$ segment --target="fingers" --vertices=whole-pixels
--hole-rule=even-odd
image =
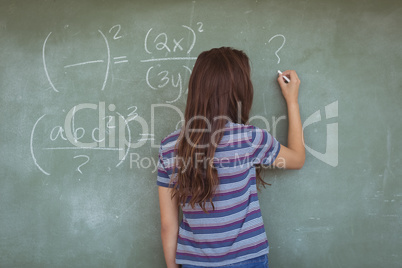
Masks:
[[[283,78],[283,74],[279,74],[277,80],[281,88],[285,85],[286,85],[285,79]]]
[[[287,70],[283,72],[283,75],[289,78],[290,82],[289,83],[295,84],[300,83],[300,80],[296,72],[297,71],[291,70]],[[283,78],[282,79],[283,81]]]

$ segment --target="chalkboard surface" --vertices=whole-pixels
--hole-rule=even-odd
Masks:
[[[230,46],[244,50],[251,59],[255,96],[250,123],[269,130],[281,143],[286,144],[287,136],[286,106],[276,82],[277,70],[296,69],[301,79],[300,102],[307,154],[305,167],[299,171],[266,170],[263,175],[271,185],[259,194],[270,247],[270,267],[402,267],[402,171],[401,167],[402,65],[402,5],[400,1],[322,1],[318,0],[266,1],[11,1],[1,0],[0,5],[0,74],[1,106],[0,157],[0,267],[165,267],[159,231],[160,226],[155,167],[160,139],[180,127],[187,96],[187,82],[197,55],[213,47]]]

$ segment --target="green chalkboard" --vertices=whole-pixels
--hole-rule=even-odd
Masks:
[[[1,0],[0,5],[0,121],[0,267],[165,267],[160,237],[160,226],[155,164],[160,140],[180,126],[187,96],[187,82],[197,55],[213,47],[230,46],[244,50],[251,59],[255,95],[251,124],[267,129],[284,145],[287,140],[286,106],[276,82],[277,70],[296,69],[301,79],[300,102],[307,154],[306,165],[298,171],[266,170],[264,176],[271,186],[259,193],[266,230],[270,244],[270,267],[402,267],[402,172],[401,166],[402,66],[402,5],[400,1],[322,1],[318,0],[264,1],[127,1],[13,1]]]

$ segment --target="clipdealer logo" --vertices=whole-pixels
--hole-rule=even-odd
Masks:
[[[131,168],[133,163],[137,163],[137,167],[146,168],[153,166],[154,173],[157,162],[157,158],[141,156],[135,152],[130,152],[130,149],[135,149],[143,147],[149,140],[151,148],[159,148],[160,144],[155,144],[154,133],[157,131],[155,127],[156,109],[169,109],[174,111],[179,115],[180,119],[176,126],[177,129],[184,121],[184,113],[177,107],[170,104],[151,104],[151,124],[137,113],[137,107],[133,106],[128,108],[128,112],[124,114],[115,111],[116,107],[113,103],[107,106],[104,101],[97,104],[89,103],[83,103],[75,106],[65,115],[64,125],[55,126],[49,133],[49,138],[52,143],[57,141],[56,148],[44,148],[50,150],[63,149],[72,149],[76,148],[89,150],[92,149],[114,151],[118,151],[118,156],[119,162],[116,167],[123,163],[129,155]],[[316,150],[304,143],[306,150],[316,158],[332,167],[338,167],[338,122],[332,123],[326,123],[326,129],[325,152],[323,153]],[[324,107],[325,118],[322,118],[322,109],[316,111],[306,118],[302,125],[303,131],[307,128],[324,120],[333,119],[338,117],[338,101],[334,101]],[[85,125],[77,126],[76,117],[84,113],[92,112],[96,114],[98,125],[90,131],[85,131]],[[270,132],[275,138],[278,122],[287,119],[285,115],[277,117],[273,116],[271,124],[264,116],[255,115],[250,118],[250,122],[256,120],[261,120],[265,125],[265,129]],[[33,137],[39,121],[46,115],[42,115],[36,122],[31,133],[31,155],[36,166],[46,175],[51,175],[42,169],[37,162],[33,148]],[[85,155],[78,155],[73,158],[83,157],[86,162],[76,169],[81,173],[80,167],[89,162],[89,156]],[[60,141],[69,143],[74,147],[61,145]],[[82,142],[83,137],[92,142]],[[130,129],[134,130],[135,134],[133,133]],[[134,136],[138,135],[139,139]]]

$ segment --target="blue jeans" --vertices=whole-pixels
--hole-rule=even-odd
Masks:
[[[235,268],[268,268],[268,259],[267,255],[262,256],[244,261],[231,264],[222,266],[218,266],[220,267]],[[183,264],[181,268],[205,268],[203,267],[205,266],[196,266]],[[217,267],[205,267],[206,268],[219,268]]]

